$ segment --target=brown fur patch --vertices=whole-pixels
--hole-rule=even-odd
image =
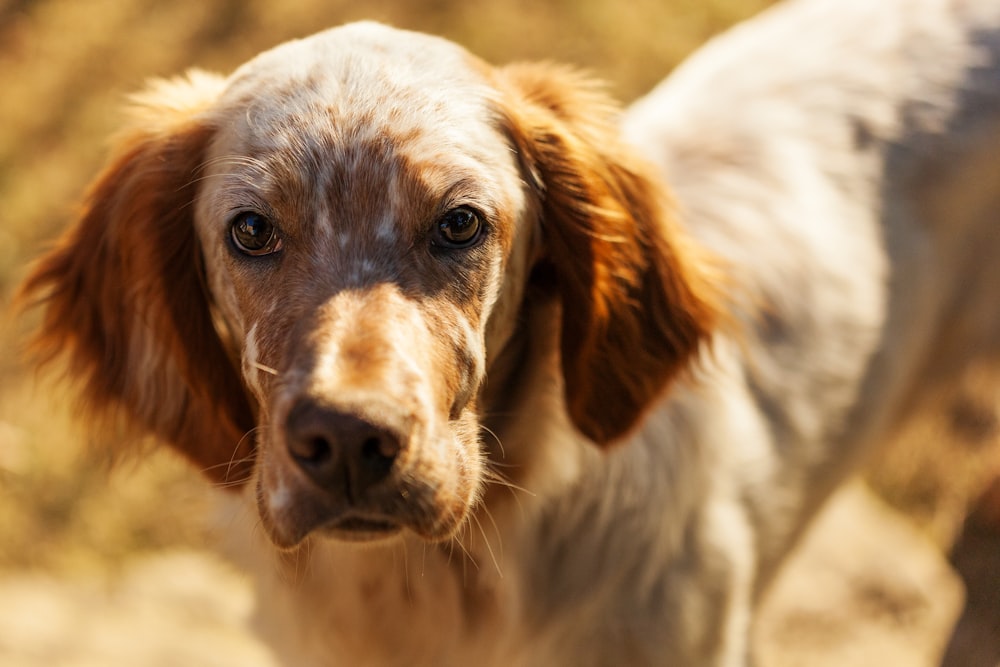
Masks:
[[[514,98],[505,111],[510,132],[542,201],[542,226],[548,261],[554,269],[563,306],[561,352],[568,411],[578,428],[596,442],[605,443],[621,438],[635,426],[645,411],[709,338],[719,320],[722,307],[721,281],[711,273],[711,261],[678,229],[664,185],[653,167],[642,162],[618,139],[614,105],[577,73],[549,66],[516,65],[500,72],[501,83],[511,89]]]
[[[212,128],[193,118],[206,102],[191,91],[187,106],[180,106],[175,93],[183,84],[161,84],[156,87],[167,96],[157,110],[155,91],[146,98],[147,106],[141,113],[140,127],[122,137],[108,166],[95,180],[75,223],[64,233],[53,250],[36,265],[22,289],[22,300],[42,302],[46,307],[42,326],[35,339],[35,348],[43,359],[66,356],[70,372],[81,381],[83,403],[93,416],[119,411],[138,434],[154,434],[180,451],[217,482],[240,483],[248,478],[253,456],[252,440],[244,436],[253,427],[252,408],[212,323],[211,308],[203,283],[192,217],[197,174]],[[207,77],[197,81],[206,96],[215,95],[217,81]]]

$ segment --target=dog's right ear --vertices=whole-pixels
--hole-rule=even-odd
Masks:
[[[208,116],[224,85],[221,77],[193,71],[187,77],[156,83],[135,99],[134,125],[120,136],[108,165],[92,183],[77,220],[35,266],[22,287],[21,301],[44,306],[43,323],[33,342],[43,361],[65,355],[70,374],[80,381],[83,401],[93,418],[119,413],[138,435],[151,434],[181,451],[215,481],[235,484],[248,478],[253,453],[251,439],[245,436],[253,427],[252,407],[213,323],[193,221],[194,199],[207,145],[215,131]]]

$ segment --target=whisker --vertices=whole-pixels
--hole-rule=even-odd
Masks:
[[[503,558],[503,535],[492,513],[487,506],[483,505],[482,509],[492,525],[498,541],[498,550],[501,561]]]
[[[514,483],[505,477],[501,472],[488,468],[484,472],[483,481],[487,484],[494,484],[506,488],[510,493],[517,505],[519,510],[523,516],[525,512],[525,508],[522,502],[520,494],[524,494],[534,498],[536,494],[521,486]]]
[[[496,555],[481,523],[476,515],[472,514],[472,519],[476,524],[479,529],[479,531],[483,538],[487,551],[489,554],[496,570],[500,578],[503,579],[503,573]],[[494,528],[496,525],[494,521]]]
[[[255,184],[255,176],[268,172],[267,166],[262,160],[247,156],[227,155],[213,158],[203,161],[195,170],[196,176],[190,179],[180,187],[178,191],[212,178],[225,177],[237,179],[252,188]],[[204,174],[208,168],[220,165],[245,168],[248,173],[233,171],[217,174]]]
[[[454,538],[452,538],[454,543],[456,543],[465,555],[466,557],[463,561],[463,579],[464,577],[464,563],[471,563],[479,571],[479,565],[477,561],[463,543],[461,533]],[[463,534],[467,529],[467,524],[463,524],[461,531]]]
[[[241,485],[250,479],[249,475],[244,479],[234,480],[230,480],[230,475],[234,467],[240,464],[251,463],[255,460],[255,456],[252,455],[240,458],[236,458],[236,454],[248,437],[252,437],[258,430],[262,429],[266,425],[257,425],[246,432],[237,442],[233,449],[230,459],[225,463],[218,464],[201,468],[203,473],[205,473],[225,466],[224,481],[216,484],[217,488],[229,488]]]
[[[500,472],[489,467],[484,472],[484,482],[505,487],[515,492],[520,492],[535,498],[537,494],[511,481]]]
[[[504,463],[492,460],[489,460],[489,466],[494,468],[517,469],[523,468],[523,464],[508,463]]]
[[[213,486],[215,488],[225,490],[230,489],[237,488],[245,484],[249,481],[249,477],[242,480],[235,480],[223,482],[216,482]]]
[[[245,484],[251,480],[251,473],[239,478],[230,478],[229,473],[231,466],[244,463],[251,463],[254,461],[253,457],[247,457],[242,459],[238,459],[234,461],[207,467],[202,469],[203,473],[219,468],[226,467],[226,477],[221,481],[213,483],[214,488],[225,489],[236,488]]]
[[[456,538],[453,536],[448,543],[448,557],[446,563],[449,568],[451,565],[454,554],[454,545]]]
[[[312,572],[313,562],[314,560],[312,556],[314,547],[313,539],[307,538],[300,546],[296,553],[296,576],[299,582],[305,581]],[[302,572],[297,571],[300,565],[304,568]]]
[[[479,424],[480,429],[484,431],[490,435],[496,443],[499,448],[500,452],[501,458],[506,459],[506,454],[505,449],[501,440],[497,434],[492,430],[483,424]]]
[[[267,165],[260,159],[248,156],[240,155],[224,155],[208,159],[202,162],[195,171],[198,173],[202,173],[209,168],[214,166],[225,165],[237,167],[245,167],[262,173],[267,171]],[[244,174],[228,174],[232,176],[244,177]]]
[[[412,600],[413,594],[411,587],[409,577],[408,554],[408,546],[407,542],[404,538],[402,541],[402,564],[404,571],[404,587],[408,598]],[[394,548],[393,553],[394,559],[395,557],[396,551]]]

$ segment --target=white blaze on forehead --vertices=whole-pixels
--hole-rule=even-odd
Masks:
[[[398,195],[396,187],[391,187],[389,191],[393,192],[392,203],[392,208],[381,216],[376,228],[376,236],[377,240],[384,243],[389,242],[397,238],[398,234],[395,219],[391,212],[397,210],[402,207],[397,203],[396,198]]]
[[[349,262],[349,269],[346,274],[347,284],[351,286],[360,286],[369,282],[374,278],[378,264],[373,260],[367,257],[362,257]]]
[[[342,232],[335,230],[331,223],[333,215],[327,202],[324,187],[315,187],[312,192],[313,204],[308,214],[313,220],[313,224],[309,226],[308,234],[318,242],[326,245],[333,239],[342,249],[344,245],[340,238]],[[320,184],[327,181],[319,181]]]

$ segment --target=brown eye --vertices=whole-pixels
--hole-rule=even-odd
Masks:
[[[481,238],[483,227],[479,214],[471,208],[461,206],[446,212],[437,223],[434,244],[445,248],[462,249],[472,247]]]
[[[233,221],[231,227],[231,237],[237,249],[245,254],[253,256],[260,256],[274,253],[281,249],[282,243],[275,227],[267,217],[255,212],[245,212],[239,214]]]

